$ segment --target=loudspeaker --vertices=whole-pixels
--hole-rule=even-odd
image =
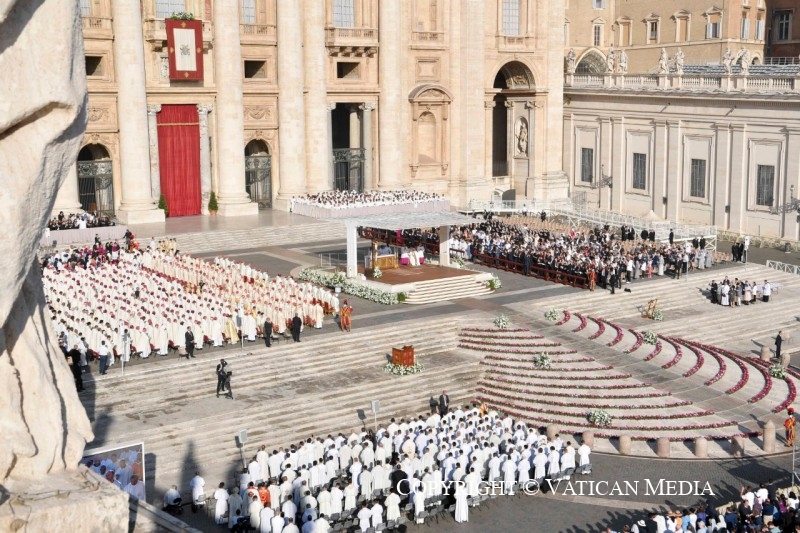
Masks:
[[[240,445],[245,445],[248,441],[248,433],[246,429],[242,429],[244,430],[240,430],[237,436]]]
[[[374,414],[376,414],[379,412],[380,406],[379,400],[372,400],[371,403],[371,409]]]

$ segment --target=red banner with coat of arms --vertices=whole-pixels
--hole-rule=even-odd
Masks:
[[[169,71],[169,80],[203,80],[203,55],[202,20],[185,20],[165,19],[168,49]]]

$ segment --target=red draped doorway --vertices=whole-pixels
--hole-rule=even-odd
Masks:
[[[195,105],[162,105],[161,110],[157,115],[159,159],[161,191],[166,199],[169,217],[201,214],[200,153],[198,111]]]

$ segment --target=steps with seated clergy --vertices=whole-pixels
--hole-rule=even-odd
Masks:
[[[414,282],[415,290],[408,293],[405,303],[410,304],[423,304],[472,297],[482,296],[494,292],[484,284],[486,280],[491,278],[491,274],[481,273],[475,273],[475,275],[467,275],[442,279]]]

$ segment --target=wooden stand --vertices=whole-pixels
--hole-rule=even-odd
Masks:
[[[647,308],[642,315],[643,318],[653,319],[657,304],[657,299],[653,299],[648,302]]]
[[[409,345],[401,348],[392,348],[392,364],[396,365],[405,366],[414,366],[415,362],[414,347]]]

